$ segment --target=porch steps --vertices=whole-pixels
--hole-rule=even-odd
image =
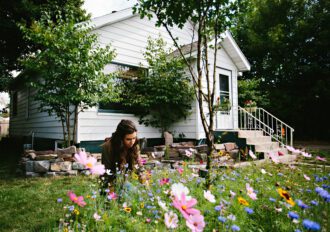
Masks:
[[[270,136],[267,136],[263,135],[263,131],[259,130],[239,130],[238,135],[239,138],[243,138],[246,139],[246,144],[249,145],[254,146],[256,152],[260,153],[264,153],[265,157],[266,157],[269,152],[273,152],[277,154],[279,152],[283,153],[284,155],[288,154],[288,152],[286,148],[281,147],[279,143],[277,142],[272,141]]]

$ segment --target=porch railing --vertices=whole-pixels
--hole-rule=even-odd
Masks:
[[[270,135],[272,139],[278,142],[283,146],[288,145],[293,146],[293,135],[294,129],[290,126],[279,119],[264,109],[263,108],[255,107],[248,108],[246,109],[239,106],[238,105],[239,127],[241,129],[249,129],[262,130],[265,134]]]

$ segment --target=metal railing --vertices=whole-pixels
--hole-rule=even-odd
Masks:
[[[271,128],[273,132],[271,135],[272,139],[278,142],[283,146],[288,145],[293,146],[293,135],[294,129],[290,126],[279,119],[272,114],[265,110],[265,109],[257,107],[253,107],[245,109],[241,107],[239,107],[239,116],[240,118],[242,116],[240,112],[244,111],[248,113],[250,118],[251,118],[255,119],[258,123],[262,122],[262,125],[267,125],[267,129]],[[244,114],[243,112],[243,117],[244,117],[245,112]]]
[[[263,131],[263,134],[273,137],[274,131],[274,130],[265,123],[253,115],[252,113],[245,109],[239,106],[238,107],[238,124],[239,129],[244,130],[250,130],[259,131]]]

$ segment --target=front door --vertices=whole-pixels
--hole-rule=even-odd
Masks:
[[[218,68],[217,69],[217,78],[218,76],[217,82],[218,80],[217,87],[218,99],[220,102],[220,109],[217,113],[216,122],[216,129],[232,129],[234,128],[233,121],[232,92],[232,71],[224,69]]]

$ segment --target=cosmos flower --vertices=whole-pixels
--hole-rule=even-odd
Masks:
[[[172,183],[171,190],[171,195],[178,198],[180,200],[181,200],[181,196],[183,192],[184,193],[186,200],[190,200],[191,198],[192,197],[188,195],[189,193],[189,189],[186,187],[181,183],[174,183],[173,185]]]
[[[86,169],[89,169],[92,174],[101,175],[102,175],[106,172],[105,168],[103,164],[99,164],[97,163],[97,159],[93,157],[87,157],[87,156],[86,152],[79,152],[79,153],[74,155],[75,160],[85,166]]]
[[[71,190],[70,192],[69,190],[68,195],[71,201],[75,203],[79,206],[83,207],[86,205],[86,201],[85,203],[84,200],[83,196],[81,196],[77,197],[76,194],[74,194]]]
[[[97,213],[96,211],[93,215],[93,218],[97,221],[99,221],[101,218],[101,216],[97,214]]]
[[[186,224],[188,228],[190,228],[192,232],[201,232],[203,231],[205,226],[204,217],[201,215],[199,214],[189,215],[189,219],[186,220]]]
[[[253,200],[257,200],[256,193],[255,193],[253,188],[251,187],[249,183],[246,183],[246,185],[247,195]]]
[[[170,180],[169,178],[161,178],[163,179],[159,180],[160,185],[162,186],[166,184],[169,184]]]
[[[205,191],[204,189],[204,198],[208,200],[209,202],[214,203],[216,202],[215,197],[209,190]]]
[[[268,154],[272,161],[276,164],[278,164],[280,162],[277,155],[274,153],[273,152],[269,152]]]
[[[193,206],[197,204],[197,200],[193,198],[192,198],[189,200],[187,200],[185,195],[182,191],[181,196],[180,200],[176,195],[175,198],[173,201],[173,206],[179,210],[182,214],[185,219],[188,220],[190,215],[200,214],[200,211],[196,209],[193,208]]]
[[[177,227],[178,225],[178,218],[177,214],[173,213],[175,212],[169,211],[171,212],[166,212],[164,215],[164,220],[165,224],[168,229],[173,229]]]
[[[326,162],[326,158],[318,156],[316,156],[316,159],[320,161]]]

